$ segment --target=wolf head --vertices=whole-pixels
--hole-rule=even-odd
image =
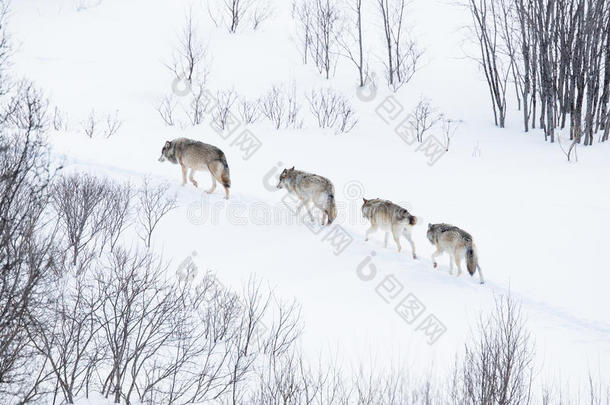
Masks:
[[[433,224],[428,223],[427,237],[429,241],[433,244],[435,244],[435,239],[436,239],[434,234],[435,232],[435,228]]]
[[[277,187],[279,189],[281,189],[285,187],[287,179],[291,173],[293,173],[295,169],[294,166],[290,169],[284,169],[279,178],[279,181]]]
[[[159,157],[159,162],[164,162],[166,159],[175,164],[177,161],[175,154],[174,146],[171,141],[166,141],[166,142],[162,149],[160,159]]]
[[[372,200],[368,200],[364,198],[363,198],[363,204],[361,208],[361,210],[363,217],[368,218],[370,215],[370,206],[369,202]]]

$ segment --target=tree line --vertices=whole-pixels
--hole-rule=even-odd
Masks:
[[[576,144],[590,145],[594,143],[595,135],[599,133],[598,142],[607,141],[610,134],[610,113],[608,106],[610,99],[610,1],[603,0],[468,0],[475,35],[478,41],[479,53],[478,58],[489,88],[491,104],[496,125],[504,128],[507,111],[507,92],[514,91],[518,109],[522,111],[524,131],[538,127],[544,131],[545,140],[555,142],[557,130],[568,128],[572,144],[567,156]]]

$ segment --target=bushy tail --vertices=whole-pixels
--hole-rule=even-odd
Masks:
[[[467,247],[466,254],[466,261],[467,269],[470,275],[474,275],[475,272],[478,264],[477,262],[477,258],[476,251],[473,245],[471,245]]]
[[[337,215],[337,211],[335,199],[333,194],[329,194],[327,198],[326,215],[327,213],[328,219],[328,225],[333,224],[331,223],[335,220]]]
[[[221,177],[221,181],[224,186],[228,188],[230,188],[231,184],[230,177],[230,172],[227,160],[226,161],[226,156],[222,153],[219,159],[224,168]]]
[[[409,221],[409,225],[415,226],[418,222],[418,217],[411,215],[410,214],[408,218]]]

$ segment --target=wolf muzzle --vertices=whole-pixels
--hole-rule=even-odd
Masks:
[[[158,160],[160,162],[164,162],[166,160],[164,156],[162,154]]]

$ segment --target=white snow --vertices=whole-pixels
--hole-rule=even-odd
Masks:
[[[247,127],[262,141],[262,147],[247,161],[231,138],[223,139],[206,123],[194,128],[166,127],[155,109],[160,99],[171,91],[171,74],[162,63],[169,58],[188,4],[169,0],[102,0],[98,6],[77,12],[74,0],[45,1],[21,0],[13,4],[9,27],[18,46],[12,70],[35,81],[69,117],[69,132],[52,134],[53,155],[68,170],[85,171],[138,183],[146,176],[171,183],[181,206],[163,221],[155,236],[155,247],[172,261],[171,273],[190,254],[200,269],[213,269],[222,281],[237,288],[254,273],[283,297],[300,302],[305,326],[302,344],[311,357],[331,353],[351,364],[372,359],[381,363],[404,362],[443,371],[462,347],[480,313],[491,309],[494,295],[510,292],[521,299],[537,347],[540,375],[577,381],[591,370],[605,376],[610,370],[610,310],[608,251],[610,146],[606,143],[579,150],[579,163],[568,164],[558,144],[546,144],[540,131],[521,133],[519,112],[511,111],[507,129],[494,128],[486,89],[475,62],[463,56],[465,11],[446,2],[417,0],[410,20],[426,51],[426,63],[411,82],[394,95],[387,91],[378,65],[378,93],[370,103],[357,99],[355,72],[348,62],[340,62],[335,78],[325,81],[312,66],[303,66],[291,36],[293,27],[287,1],[277,1],[277,14],[258,31],[232,35],[210,24],[203,2],[192,2],[202,38],[209,46],[213,62],[209,84],[213,91],[232,88],[240,95],[257,98],[274,84],[295,84],[300,96],[316,87],[333,86],[353,102],[360,122],[350,134],[337,135],[315,128],[304,101],[300,114],[307,118],[303,129],[276,130],[264,120]],[[391,199],[429,222],[447,222],[461,227],[474,235],[487,283],[479,286],[477,277],[448,275],[448,256],[441,257],[438,271],[432,268],[425,224],[413,229],[419,260],[413,260],[406,240],[400,255],[391,241],[385,250],[381,231],[364,243],[366,224],[360,215],[361,197]],[[322,233],[315,235],[303,224],[292,220],[282,203],[283,191],[272,190],[281,168],[294,166],[332,179],[341,208],[337,223],[354,238],[346,250],[337,256]],[[403,119],[422,94],[448,116],[464,120],[447,153],[431,167],[424,153],[402,141],[394,132],[397,121],[387,125],[374,111],[391,94],[404,106]],[[181,187],[180,167],[156,161],[164,142],[183,135],[219,146],[227,155],[232,177],[231,199],[226,203],[219,187],[213,196],[204,193],[209,181],[207,172],[196,175],[201,188]],[[111,139],[85,137],[80,127],[92,108],[101,116],[118,110],[124,125]],[[392,308],[411,292],[427,307],[424,314],[412,326],[404,322]],[[436,315],[448,330],[431,346],[416,326],[429,314]],[[380,282],[392,274],[404,289],[388,304],[375,291]],[[377,275],[370,283],[360,280],[356,268],[373,252]],[[377,47],[376,38],[368,37],[369,47]]]

